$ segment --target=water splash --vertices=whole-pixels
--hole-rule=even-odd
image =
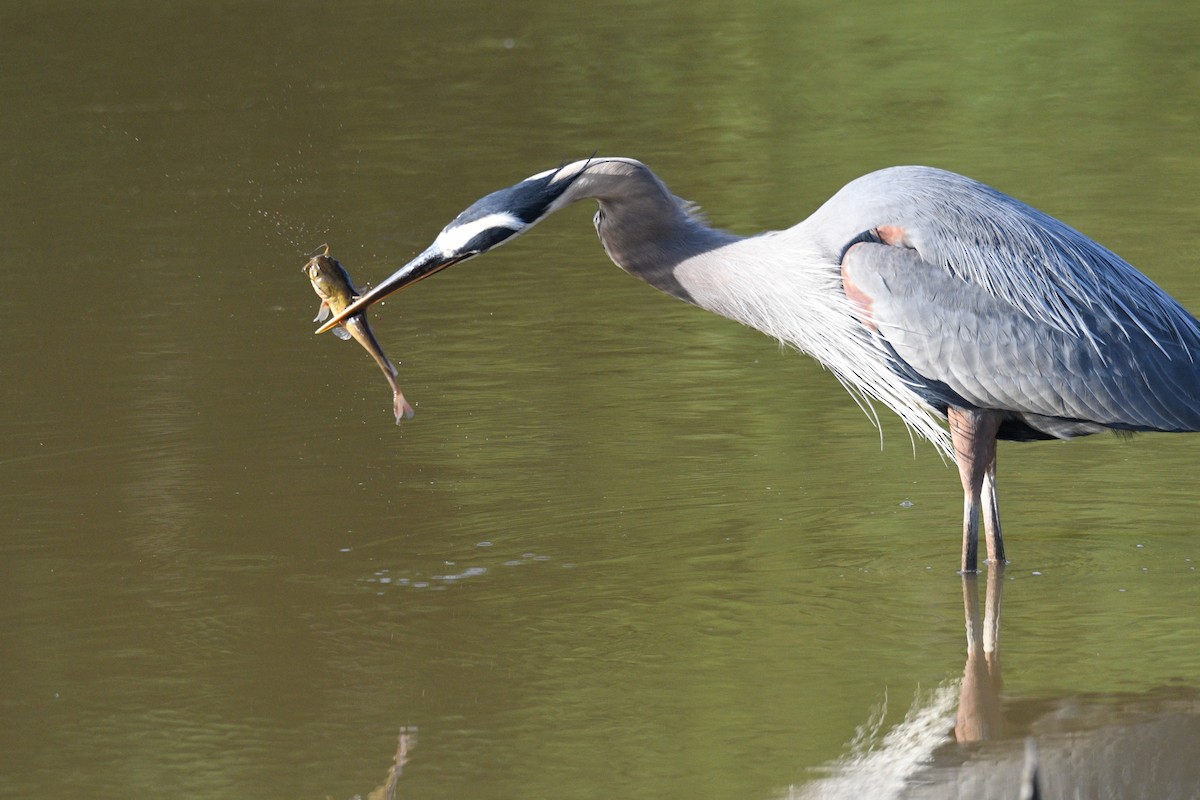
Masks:
[[[845,755],[826,767],[831,775],[803,785],[790,787],[784,797],[788,800],[860,800],[865,797],[880,800],[900,797],[908,787],[909,779],[928,764],[935,749],[947,741],[953,725],[959,692],[959,681],[950,681],[931,691],[918,691],[903,721],[886,733],[882,733],[887,707],[886,696],[873,710],[867,722],[858,727]]]

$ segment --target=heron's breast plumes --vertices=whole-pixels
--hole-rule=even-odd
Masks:
[[[898,414],[910,429],[949,454],[949,438],[937,412],[924,402],[891,363],[892,356],[880,346],[863,322],[863,310],[845,290],[837,257],[799,236],[792,229],[736,241],[679,263],[673,275],[694,304],[763,332],[814,357],[840,380],[878,426],[871,400],[878,400]]]

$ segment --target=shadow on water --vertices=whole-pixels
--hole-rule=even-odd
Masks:
[[[1196,798],[1200,793],[1200,692],[1190,687],[1172,686],[1135,694],[1096,694],[1039,699],[1004,697],[999,646],[1004,567],[988,570],[982,613],[980,609],[978,575],[962,576],[968,654],[961,681],[950,681],[930,691],[919,691],[902,721],[885,733],[886,699],[875,708],[867,722],[860,726],[845,755],[827,767],[830,775],[788,791],[788,800],[850,798],[1081,798]]]

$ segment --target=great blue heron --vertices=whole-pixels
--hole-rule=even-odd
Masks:
[[[1195,431],[1200,429],[1200,323],[1176,301],[1120,257],[1060,221],[981,183],[950,172],[919,166],[886,168],[850,182],[804,221],[788,229],[744,237],[711,228],[642,163],[628,158],[592,158],[542,172],[476,201],[445,227],[430,247],[324,325],[322,331],[404,286],[501,245],[572,202],[588,198],[599,201],[594,223],[605,251],[619,267],[671,295],[762,331],[815,357],[866,407],[876,399],[895,411],[911,429],[955,459],[965,492],[961,569],[975,572],[980,515],[987,535],[988,558],[997,564],[1005,561],[996,494],[996,441],[1069,438],[1109,429],[1129,431]]]

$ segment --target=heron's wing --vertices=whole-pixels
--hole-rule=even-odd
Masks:
[[[1189,342],[1189,346],[1200,347],[1200,324],[1170,296],[1122,258],[1066,224],[987,185],[953,173],[927,167],[889,167],[854,180],[835,195],[803,225],[814,229],[840,254],[850,242],[878,233],[876,240],[914,249],[928,262],[1058,330],[1088,339],[1091,318],[1105,318],[1126,329],[1141,329],[1155,344],[1171,340]]]
[[[1196,322],[1179,307],[1180,320],[1162,319],[1152,313],[1139,318],[1133,302],[1113,296],[1104,310],[1067,306],[1073,323],[1068,326],[976,279],[958,263],[928,261],[918,250],[897,239],[895,245],[865,240],[847,249],[842,267],[844,285],[863,322],[892,357],[895,365],[934,406],[962,404],[1057,420],[1094,422],[1107,427],[1136,430],[1200,430],[1200,341],[1179,332],[1180,327],[1192,328]]]

